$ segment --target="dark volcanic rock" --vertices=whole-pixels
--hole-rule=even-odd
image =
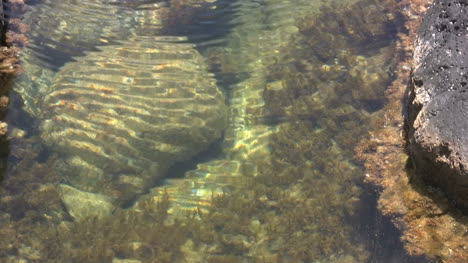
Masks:
[[[407,118],[410,154],[419,176],[428,182],[439,187],[463,210],[468,211],[468,65],[468,0],[436,0],[427,13],[422,23],[414,52],[414,69],[410,86],[409,105]]]

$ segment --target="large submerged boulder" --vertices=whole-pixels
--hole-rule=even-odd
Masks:
[[[409,151],[418,176],[425,181],[442,189],[451,200],[464,211],[468,211],[468,46],[468,0],[436,0],[427,13],[422,23],[414,52],[414,69],[410,85],[410,89],[407,122],[408,127]]]
[[[63,183],[85,192],[80,199],[75,192],[62,188],[64,202],[71,214],[82,214],[78,208],[86,203],[85,210],[90,212],[88,199],[99,199],[92,205],[101,205],[109,200],[114,204],[121,206],[145,192],[163,177],[171,166],[178,162],[186,160],[205,150],[212,142],[220,138],[225,127],[225,117],[226,111],[224,95],[217,86],[212,74],[208,70],[201,55],[183,38],[171,37],[151,37],[147,36],[129,40],[118,46],[111,45],[100,48],[101,52],[89,52],[86,57],[76,58],[76,62],[67,63],[56,76],[50,93],[43,99],[42,110],[45,117],[40,127],[41,137],[55,152],[50,156],[57,159],[54,169],[62,175]]]

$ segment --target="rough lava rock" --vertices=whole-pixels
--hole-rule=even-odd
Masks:
[[[429,9],[422,23],[414,52],[413,72],[410,87],[407,121],[409,143],[408,148],[418,175],[425,181],[442,189],[455,204],[467,213],[468,209],[468,46],[468,0],[435,0],[433,4]]]

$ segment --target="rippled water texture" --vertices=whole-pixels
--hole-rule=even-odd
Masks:
[[[0,200],[0,258],[5,262],[134,262],[427,262],[404,255],[395,230],[376,211],[375,196],[362,184],[363,170],[354,159],[354,146],[365,135],[372,116],[384,106],[384,89],[391,81],[396,59],[395,39],[402,26],[393,1],[363,0],[340,1],[290,0],[121,0],[40,0],[29,2],[23,20],[30,26],[29,45],[23,49],[21,60],[25,72],[14,80],[13,107],[8,118],[16,133],[11,135],[9,158]]]

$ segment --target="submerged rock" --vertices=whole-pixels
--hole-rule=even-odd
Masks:
[[[45,118],[41,127],[41,135],[48,145],[53,146],[57,161],[56,168],[63,176],[64,182],[78,189],[110,197],[113,202],[122,205],[143,193],[158,181],[175,162],[187,159],[206,148],[210,143],[220,137],[225,125],[225,111],[224,96],[218,88],[212,75],[208,72],[200,55],[189,43],[177,43],[178,38],[172,38],[173,42],[165,42],[156,37],[142,37],[134,41],[128,41],[121,46],[107,46],[102,48],[100,52],[91,52],[86,56],[66,65],[57,75],[51,89],[54,91],[47,95],[42,105]]]
[[[210,251],[197,248],[196,253],[219,263],[234,251],[242,251],[242,256],[234,255],[232,261],[240,263],[246,254],[261,262],[364,262],[369,255],[361,242],[351,241],[352,230],[344,215],[357,215],[360,190],[357,181],[361,179],[359,168],[349,161],[351,154],[349,145],[353,145],[366,129],[367,118],[371,114],[365,109],[376,110],[368,104],[375,104],[389,79],[388,73],[393,62],[394,50],[388,33],[366,28],[370,21],[357,19],[369,14],[380,19],[371,21],[380,25],[392,26],[391,15],[386,16],[384,7],[369,7],[369,1],[362,1],[355,5],[336,3],[330,7],[319,1],[278,1],[273,2],[281,5],[281,9],[268,4],[258,7],[251,7],[252,1],[238,1],[238,7],[248,9],[234,18],[236,25],[228,36],[226,52],[220,52],[214,48],[207,52],[215,63],[219,61],[219,75],[233,73],[238,76],[245,72],[245,77],[229,86],[230,96],[229,122],[223,141],[224,158],[198,164],[197,169],[188,171],[183,178],[169,179],[164,186],[153,189],[148,199],[143,199],[135,206],[141,214],[148,202],[156,206],[165,195],[169,195],[170,217],[186,218],[188,214],[197,214],[207,229],[213,226],[217,235],[221,235],[224,244],[217,245],[216,256]],[[351,37],[346,33],[340,34],[342,21],[349,24],[349,28],[359,29],[365,36],[360,41],[369,42],[377,37],[382,43],[364,55],[349,45]],[[318,43],[326,46],[335,57],[322,62],[320,52],[314,49]],[[330,26],[337,16],[347,17]],[[274,26],[266,27],[264,22],[275,21]],[[320,9],[310,6],[323,4]]]
[[[281,57],[280,50],[283,46],[291,42],[294,36],[298,34],[298,29],[295,25],[298,20],[307,14],[317,13],[322,3],[318,1],[301,0],[293,3],[285,0],[276,0],[272,1],[262,1],[261,9],[256,2],[248,1],[239,1],[231,10],[237,14],[227,23],[234,25],[224,39],[226,43],[226,47],[213,47],[206,50],[207,57],[210,62],[218,65],[221,69],[217,76],[230,75],[245,76],[241,80],[231,83],[225,88],[229,93],[228,123],[222,143],[223,158],[208,161],[197,165],[197,169],[186,172],[184,178],[168,179],[163,187],[155,187],[151,193],[141,200],[144,205],[147,198],[156,204],[168,192],[171,202],[170,214],[177,216],[185,216],[188,211],[206,211],[211,204],[212,198],[251,182],[246,178],[258,175],[258,166],[269,161],[271,157],[269,144],[273,136],[278,130],[278,126],[268,123],[269,116],[265,109],[264,90],[268,85],[267,75],[269,68],[275,61]],[[291,10],[301,7],[301,12],[294,18],[290,17]],[[278,23],[273,26],[267,25],[271,21]],[[134,208],[139,209],[140,204],[138,202]],[[282,6],[281,10],[276,8]]]
[[[51,92],[51,82],[59,68],[77,56],[84,56],[87,51],[97,51],[96,47],[119,43],[121,39],[126,39],[145,23],[145,27],[149,27],[147,19],[152,22],[151,28],[154,32],[161,27],[161,17],[164,12],[159,10],[157,4],[142,10],[136,10],[124,5],[124,3],[142,1],[121,1],[123,5],[113,5],[103,0],[44,0],[39,4],[25,8],[24,21],[28,30],[22,33],[30,40],[21,53],[20,60],[25,73],[19,76],[15,82],[14,90],[20,94],[24,110],[35,117],[41,117],[41,110],[38,106],[46,94]],[[141,18],[146,16],[146,20]]]
[[[421,26],[414,54],[414,70],[411,81],[407,124],[408,122],[409,149],[411,157],[420,177],[426,181],[439,187],[461,208],[468,212],[468,117],[467,113],[468,105],[468,76],[466,72],[468,68],[468,49],[467,40],[468,6],[465,1],[452,0],[446,1],[437,0],[428,11]]]
[[[61,185],[60,190],[63,197],[63,201],[67,208],[71,216],[76,219],[81,220],[85,218],[90,215],[93,215],[97,217],[102,217],[111,214],[115,208],[110,201],[112,201],[109,197],[98,194],[87,192],[81,191],[75,188],[71,187],[67,185]]]
[[[324,61],[304,61],[315,41],[302,47],[303,41],[319,39],[319,43],[333,44],[334,54],[348,47],[348,32],[343,32],[339,42],[334,39],[334,33],[342,31],[330,30],[329,21],[341,17],[350,22],[354,20],[339,11],[316,16],[320,9],[310,10],[313,4],[320,7],[323,1],[256,0],[232,1],[232,8],[241,8],[232,17],[232,34],[224,51],[228,52],[221,66],[226,75],[233,73],[239,79],[231,86],[231,122],[223,145],[225,154],[218,160],[201,163],[183,179],[171,181],[162,202],[140,202],[139,209],[127,209],[100,220],[77,220],[59,228],[54,225],[39,228],[44,224],[40,217],[32,217],[30,211],[18,226],[24,235],[8,235],[4,242],[9,244],[26,243],[39,244],[45,260],[61,262],[100,262],[123,261],[186,262],[366,262],[367,253],[359,240],[352,237],[352,229],[346,219],[355,213],[360,189],[355,183],[361,179],[359,169],[349,159],[350,152],[347,138],[358,138],[367,125],[365,117],[355,121],[363,112],[357,92],[349,92],[355,84],[339,85],[346,73],[342,65],[352,65],[356,74],[350,80],[372,80],[366,72],[373,73],[378,59],[374,59],[367,65],[331,58]],[[58,170],[69,179],[75,179],[73,172],[87,169],[70,163],[69,148],[81,158],[88,157],[84,149],[76,149],[73,139],[92,143],[103,138],[87,138],[88,134],[106,135],[107,124],[90,124],[100,127],[95,131],[77,134],[82,122],[75,121],[88,113],[80,107],[88,106],[95,116],[98,108],[89,105],[106,99],[112,100],[121,95],[119,87],[130,87],[121,80],[111,85],[118,92],[100,95],[97,89],[103,90],[94,73],[100,65],[98,76],[117,78],[111,72],[125,72],[118,55],[114,61],[96,63],[86,69],[86,63],[100,55],[108,55],[109,51],[104,48],[101,54],[94,52],[76,62],[67,65],[55,82],[52,96],[59,100],[48,98],[45,107],[51,126],[43,125],[42,133],[51,145],[58,144],[60,148],[57,158],[64,156],[63,162],[54,163],[50,157],[43,167]],[[174,224],[168,224],[166,209],[178,210],[172,204],[180,205],[183,213],[187,205],[210,209],[210,213],[179,217]],[[312,34],[305,36],[305,29],[316,28],[316,24],[298,26],[299,22],[321,21],[321,35]],[[107,199],[105,195],[81,191],[83,200],[92,199],[92,203]],[[73,131],[48,138],[53,128]],[[117,142],[107,141],[109,145],[89,145],[108,149],[117,148]],[[68,202],[69,211],[79,213],[79,203]],[[210,189],[230,188],[220,196],[214,195]],[[365,20],[354,28],[360,29],[375,24]],[[365,1],[361,4],[372,9],[378,0]],[[81,185],[75,181],[73,187],[61,186],[72,193]],[[47,210],[35,208],[41,217]],[[366,101],[375,97],[366,92]],[[77,88],[75,94],[66,86]],[[329,34],[331,41],[324,41],[324,37]],[[91,123],[96,118],[87,118],[86,122]],[[110,168],[103,165],[97,168],[105,170]],[[306,17],[301,17],[298,12],[305,12]],[[352,8],[362,11],[361,5]],[[317,87],[315,80],[324,83]],[[232,10],[224,10],[223,17]],[[124,46],[130,51],[135,46]],[[79,95],[88,90],[90,95]],[[94,83],[94,89],[85,84]],[[36,221],[40,226],[30,225]],[[39,233],[37,242],[34,233]],[[296,66],[304,71],[297,72]],[[300,46],[302,51],[294,52]],[[96,155],[89,149],[89,155]]]
[[[128,8],[110,4],[104,5],[104,0],[45,0],[39,5],[35,6],[31,6],[25,16],[25,21],[31,28],[29,35],[30,40],[30,47],[34,52],[42,61],[45,66],[52,66],[56,68],[62,65],[73,56],[83,55],[84,51],[95,50],[95,46],[105,45],[123,38],[128,35],[137,23],[136,19],[136,12]]]

